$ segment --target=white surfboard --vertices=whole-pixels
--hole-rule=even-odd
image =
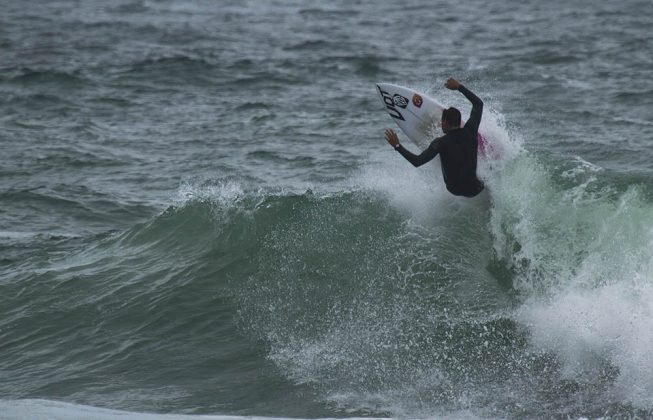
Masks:
[[[384,83],[380,83],[376,85],[382,101],[388,113],[410,140],[423,150],[436,138],[444,134],[441,130],[441,116],[445,107],[436,100],[427,95],[406,87]],[[478,137],[480,154],[484,155],[486,143],[485,138],[479,133]]]

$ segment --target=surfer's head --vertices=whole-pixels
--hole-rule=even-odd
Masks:
[[[461,114],[459,110],[455,107],[451,107],[442,111],[442,119],[441,123],[443,132],[447,133],[448,131],[453,129],[460,128],[461,124]]]

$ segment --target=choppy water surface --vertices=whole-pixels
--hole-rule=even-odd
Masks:
[[[432,2],[146,1],[25,2],[2,0],[0,12],[0,418],[111,418],[177,415],[313,417],[647,417],[653,415],[653,154],[652,16],[647,2]],[[453,74],[486,101],[482,128],[501,156],[478,167],[490,192],[470,201],[447,194],[435,165],[415,169],[384,144],[383,128],[393,126],[375,92],[375,81],[413,86],[469,113],[464,97],[441,86]]]

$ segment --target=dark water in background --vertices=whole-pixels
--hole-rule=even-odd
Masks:
[[[429,2],[97,1],[24,2],[1,0],[0,9],[0,418],[116,417],[100,408],[159,413],[245,415],[292,417],[549,417],[653,416],[653,151],[652,15],[649,2]],[[501,159],[479,167],[491,194],[469,201],[447,195],[435,166],[413,169],[385,144],[382,128],[392,126],[375,92],[374,82],[385,81],[412,86],[469,111],[462,95],[444,90],[441,83],[453,74],[486,101],[482,128],[501,152]]]

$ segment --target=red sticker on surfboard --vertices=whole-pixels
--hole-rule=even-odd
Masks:
[[[414,105],[418,108],[419,108],[422,106],[423,100],[421,96],[419,94],[415,93],[412,98],[412,101]]]

